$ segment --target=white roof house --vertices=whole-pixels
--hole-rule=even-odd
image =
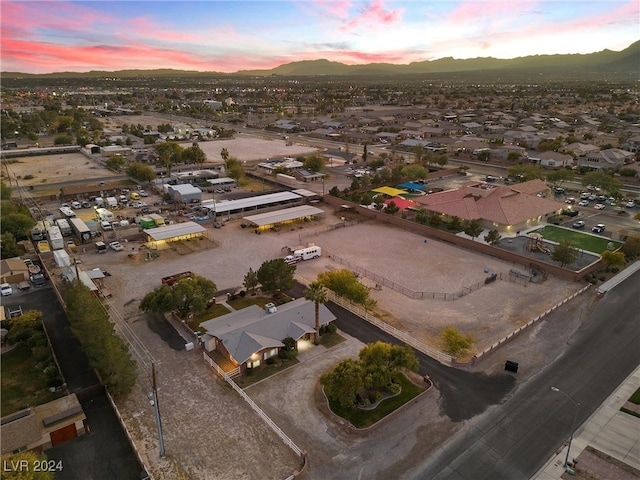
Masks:
[[[263,309],[255,305],[204,322],[199,325],[204,330],[203,340],[208,351],[217,350],[228,353],[232,360],[242,365],[260,352],[283,347],[282,339],[290,337],[297,341],[307,335],[312,335],[315,331],[315,303],[301,298],[279,306],[276,312],[268,313]],[[325,305],[319,304],[319,320],[320,326],[324,326],[337,319]]]

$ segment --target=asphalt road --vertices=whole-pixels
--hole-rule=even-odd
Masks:
[[[469,419],[483,412],[492,405],[501,403],[515,385],[516,379],[513,375],[504,373],[490,375],[480,372],[472,372],[446,366],[419,351],[414,350],[419,362],[419,373],[423,375],[428,374],[440,393],[442,400],[440,404],[441,413],[447,415],[452,421],[457,422]],[[404,343],[346,310],[329,301],[326,306],[337,318],[335,322],[339,329],[365,343],[371,343],[379,341],[400,345]],[[303,290],[301,286],[297,286],[291,293],[297,297],[303,296]]]
[[[546,368],[519,387],[507,401],[498,408],[490,409],[440,450],[438,454],[427,459],[415,470],[403,478],[419,479],[488,480],[531,478],[578,426],[582,424],[632,371],[640,362],[640,324],[637,312],[640,305],[637,296],[640,272],[638,272],[604,296],[567,343],[565,352]],[[561,392],[551,391],[552,386],[557,387]]]

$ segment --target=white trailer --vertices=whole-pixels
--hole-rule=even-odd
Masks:
[[[47,234],[50,245],[52,250],[57,250],[64,249],[64,240],[61,232],[59,226],[50,226],[47,230]]]
[[[112,222],[114,220],[114,216],[112,212],[110,210],[103,208],[96,208],[96,212],[98,217],[101,222],[104,221]]]
[[[293,257],[301,258],[302,260],[306,260],[318,258],[321,256],[321,247],[317,246],[311,246],[296,250],[293,253]]]
[[[67,219],[63,218],[64,219],[57,219],[55,223],[59,227],[60,231],[63,236],[69,236],[73,233],[70,225]]]

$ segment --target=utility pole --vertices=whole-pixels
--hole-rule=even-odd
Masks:
[[[157,426],[159,442],[159,453],[160,457],[165,457],[165,451],[160,413],[159,409],[157,392],[157,388],[155,370],[155,364],[152,363],[152,400],[154,408]]]

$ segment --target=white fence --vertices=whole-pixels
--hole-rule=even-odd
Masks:
[[[343,308],[355,314],[389,334],[402,341],[419,351],[445,364],[451,365],[454,361],[454,357],[450,356],[423,343],[412,337],[406,333],[380,320],[362,308],[335,294],[331,291],[327,289],[328,299]]]
[[[260,408],[233,380],[230,376],[226,373],[203,351],[204,360],[216,371],[216,373],[221,377],[246,401],[249,405],[267,424],[283,441],[289,447],[300,457],[304,458],[305,454],[262,410]]]

